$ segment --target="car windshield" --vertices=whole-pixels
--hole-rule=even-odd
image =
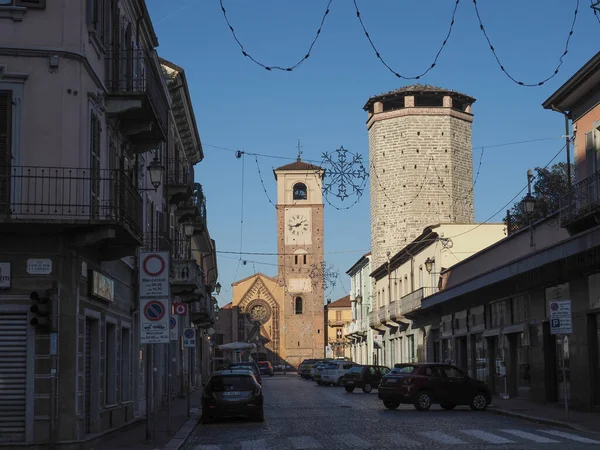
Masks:
[[[238,368],[246,368],[251,370],[254,372],[256,371],[256,367],[254,363],[234,363],[230,365],[233,369]]]
[[[254,389],[254,384],[250,376],[236,375],[226,375],[222,376],[216,376],[211,379],[210,385],[210,389],[214,392],[237,391],[248,391]]]
[[[416,371],[416,366],[412,365],[406,365],[396,364],[391,372],[391,373],[398,374],[408,374],[412,373]]]
[[[360,373],[362,370],[364,366],[358,365],[356,366],[354,366],[348,370],[348,373]]]
[[[314,359],[308,359],[304,360],[301,364],[301,365],[308,364],[313,364],[318,361]]]

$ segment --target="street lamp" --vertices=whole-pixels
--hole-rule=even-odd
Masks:
[[[164,168],[161,164],[157,157],[155,156],[152,162],[148,165],[147,169],[149,173],[151,183],[154,187],[156,192],[161,184],[163,176]]]
[[[531,215],[534,211],[535,207],[535,199],[532,195],[528,193],[523,200],[524,210],[527,215]]]
[[[534,241],[532,221],[536,202],[534,198],[531,193],[531,182],[534,176],[532,170],[528,169],[527,173],[528,183],[528,192],[523,201],[523,205],[525,212],[528,217],[529,222],[530,240],[530,247],[534,247]]]
[[[217,282],[217,284],[215,286],[215,291],[217,295],[219,295],[221,290],[221,286],[219,282]]]
[[[184,234],[186,238],[189,238],[193,237],[194,231],[194,227],[195,229],[193,222],[189,221],[188,221],[183,224],[183,228]]]
[[[424,264],[427,271],[430,274],[433,268],[434,261],[435,260],[429,257],[425,260]]]

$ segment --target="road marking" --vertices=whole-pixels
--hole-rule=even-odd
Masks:
[[[268,447],[266,439],[256,439],[258,440],[253,440],[243,441],[239,444],[241,444],[241,450],[266,450]]]
[[[504,429],[500,431],[522,438],[527,439],[539,443],[559,443],[559,441],[542,436],[527,432],[519,430]]]
[[[399,433],[394,433],[392,434],[388,434],[384,435],[385,439],[396,444],[397,448],[403,448],[418,447],[422,445],[418,442],[408,439]]]
[[[460,430],[461,433],[480,439],[488,443],[495,444],[513,444],[516,442],[500,436],[498,436],[493,434],[485,431],[479,430]]]
[[[419,432],[418,434],[433,440],[439,443],[449,445],[464,445],[468,444],[467,442],[459,439],[447,434],[443,433],[439,431],[429,431],[427,432]]]
[[[600,441],[595,440],[583,437],[573,434],[564,432],[557,430],[537,430],[540,432],[567,439],[573,440],[579,442],[593,444],[600,444]]]
[[[335,441],[339,442],[343,442],[345,446],[352,447],[360,447],[364,448],[373,446],[368,441],[364,440],[357,436],[353,434],[349,433],[350,434],[345,434],[333,435],[332,437]]]
[[[313,449],[322,448],[322,445],[313,438],[309,436],[300,436],[296,437],[292,437],[288,438],[292,445],[296,449]]]

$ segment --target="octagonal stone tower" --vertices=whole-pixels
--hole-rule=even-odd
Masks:
[[[437,223],[470,223],[474,222],[472,152],[472,105],[476,99],[454,91],[427,85],[415,84],[370,98],[364,107],[368,114],[367,128],[369,135],[371,220],[371,246],[374,269],[387,261],[386,251],[394,254],[421,234],[424,227]]]

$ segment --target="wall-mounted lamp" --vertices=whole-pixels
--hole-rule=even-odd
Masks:
[[[215,291],[217,295],[219,295],[221,290],[221,286],[219,282],[217,282],[215,286]]]
[[[161,184],[164,172],[164,168],[161,164],[157,157],[154,157],[153,161],[148,165],[147,169],[149,173],[150,181],[154,189],[151,188],[147,189],[138,189],[141,191],[148,191],[152,190],[157,191]]]
[[[190,238],[193,237],[195,227],[193,223],[194,222],[188,221],[183,224],[183,228],[184,234],[186,238]]]
[[[59,56],[57,55],[51,55],[49,58],[49,71],[50,73],[54,73],[58,71],[59,63]]]
[[[433,268],[433,263],[434,265],[435,260],[429,257],[425,260],[424,264],[426,269],[428,273],[431,273]]]

